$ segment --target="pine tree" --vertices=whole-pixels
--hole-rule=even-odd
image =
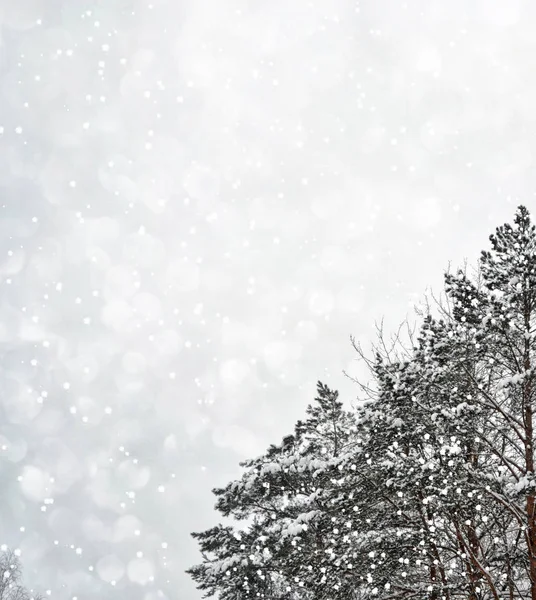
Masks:
[[[368,361],[375,383],[353,412],[345,411],[337,393],[318,382],[318,395],[292,433],[256,459],[244,461],[242,478],[214,491],[221,516],[235,519],[237,527],[219,525],[205,532],[193,534],[200,544],[204,562],[189,571],[201,590],[228,600],[257,597],[287,600],[359,600],[367,598],[432,600],[536,598],[536,479],[534,473],[534,434],[536,307],[536,230],[526,209],[519,206],[513,224],[502,225],[491,237],[491,250],[482,252],[475,276],[463,271],[445,274],[446,302],[424,315],[414,347],[390,354],[381,339],[374,358]]]
[[[345,579],[327,569],[325,565],[334,562],[329,537],[333,528],[332,511],[326,501],[326,490],[333,486],[340,456],[348,451],[352,437],[352,417],[338,400],[338,394],[319,382],[315,402],[306,409],[307,419],[297,423],[293,434],[285,437],[279,445],[272,445],[261,457],[243,462],[244,473],[240,480],[232,482],[224,488],[213,490],[217,498],[216,509],[224,516],[251,523],[241,534],[249,543],[234,543],[236,532],[221,528],[194,534],[206,556],[213,553],[205,562],[189,571],[201,588],[212,594],[219,590],[227,598],[256,596],[257,592],[267,597],[267,589],[278,589],[278,598],[306,597],[310,593],[316,598],[329,598],[334,588],[342,589]],[[243,544],[242,554],[237,553]]]
[[[532,599],[536,600],[536,523],[535,518],[534,445],[534,352],[536,281],[535,265],[536,235],[526,207],[518,207],[513,226],[507,224],[497,228],[496,233],[490,236],[492,250],[482,252],[480,263],[482,283],[478,296],[474,293],[468,280],[461,275],[448,281],[449,291],[456,303],[458,335],[473,338],[487,364],[480,369],[489,385],[485,391],[476,373],[471,374],[466,365],[465,370],[477,388],[475,403],[489,414],[495,433],[492,440],[480,435],[479,441],[485,444],[494,457],[499,477],[492,478],[484,489],[488,492],[488,501],[498,503],[510,514],[512,521],[512,537],[524,539],[526,545],[525,574],[517,573],[514,584],[520,594],[528,593]]]

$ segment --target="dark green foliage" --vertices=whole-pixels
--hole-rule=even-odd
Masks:
[[[368,598],[432,600],[536,598],[536,480],[534,474],[534,406],[536,398],[536,230],[525,207],[519,207],[512,225],[500,226],[491,238],[491,250],[482,253],[478,273],[472,278],[462,271],[445,275],[446,305],[437,306],[437,315],[425,314],[412,349],[399,354],[379,351],[369,365],[376,384],[354,411],[345,411],[337,392],[318,382],[316,400],[307,408],[306,416],[279,445],[271,445],[261,457],[243,462],[243,477],[215,491],[217,511],[241,525],[240,531],[222,525],[196,535],[204,561],[189,571],[201,590],[224,599],[269,598],[285,600],[357,600]]]

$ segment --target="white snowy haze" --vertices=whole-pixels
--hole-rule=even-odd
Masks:
[[[347,403],[356,396],[356,386],[341,373],[359,369],[348,336],[372,341],[375,322],[385,315],[387,328],[395,328],[430,284],[437,290],[448,262],[474,261],[495,226],[511,219],[518,203],[534,208],[536,127],[536,3],[518,0],[151,0],[0,0],[0,543],[20,550],[27,584],[58,599],[195,600],[201,597],[183,571],[201,558],[188,533],[217,523],[210,490],[237,475],[237,461],[257,454],[290,430],[314,395],[317,378],[339,390]]]

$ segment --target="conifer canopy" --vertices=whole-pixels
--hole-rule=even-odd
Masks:
[[[215,491],[217,511],[232,522],[193,535],[201,549],[202,561],[187,571],[207,597],[235,600],[259,598],[278,600],[333,600],[398,599],[435,600],[536,599],[536,482],[534,461],[536,392],[536,230],[526,207],[518,207],[513,223],[500,226],[490,238],[490,247],[482,252],[474,273],[463,270],[446,274],[444,299],[427,309],[409,346],[388,350],[386,344],[378,343],[376,355],[368,361],[375,386],[362,386],[356,409],[346,411],[336,392],[318,381],[316,397],[290,435],[259,457],[242,462],[242,477]]]

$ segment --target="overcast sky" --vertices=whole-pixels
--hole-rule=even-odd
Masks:
[[[0,542],[21,549],[28,583],[58,599],[195,600],[201,597],[182,571],[200,558],[188,533],[217,523],[210,490],[238,475],[237,461],[258,454],[290,430],[314,396],[317,379],[339,390],[347,403],[358,391],[342,372],[358,373],[349,335],[367,343],[374,338],[374,322],[384,317],[393,330],[430,285],[439,290],[447,263],[474,262],[494,227],[512,218],[517,203],[533,208],[536,180],[533,159],[536,136],[536,4],[519,0],[361,0],[0,0],[0,459]]]

